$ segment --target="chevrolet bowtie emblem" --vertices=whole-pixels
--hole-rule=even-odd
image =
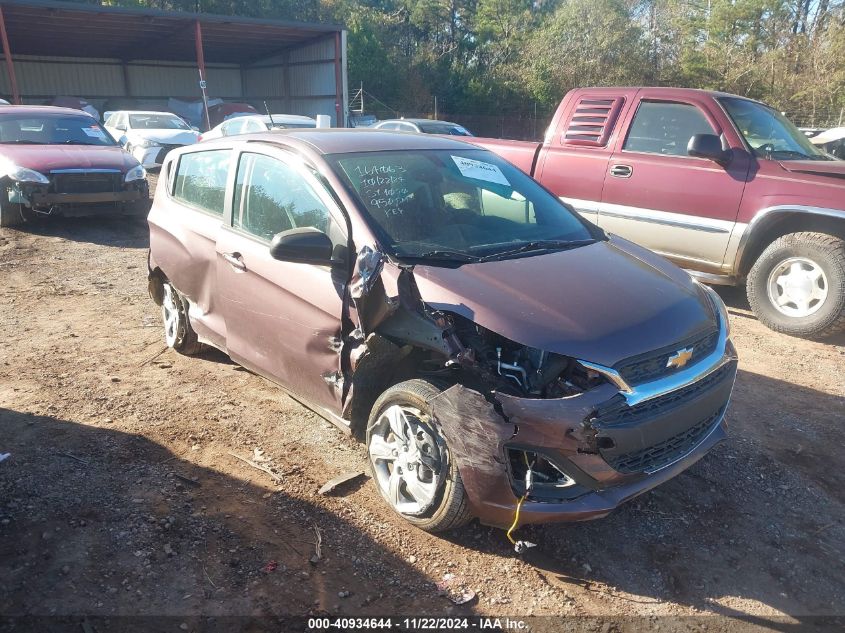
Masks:
[[[668,358],[666,366],[668,368],[672,368],[679,369],[685,366],[691,358],[693,354],[694,348],[690,347],[679,350]]]

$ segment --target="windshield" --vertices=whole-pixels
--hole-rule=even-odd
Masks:
[[[0,120],[0,144],[58,144],[112,146],[115,142],[96,120],[89,116],[77,115],[54,116],[20,115],[18,116],[3,116]]]
[[[595,239],[591,229],[557,199],[518,169],[486,150],[457,150],[389,151],[346,154],[326,157],[337,172],[349,185],[386,250],[399,257],[450,260],[462,262],[475,261],[483,257],[508,257],[577,246]]]
[[[430,134],[436,134],[462,136],[473,136],[470,132],[461,126],[451,123],[429,122],[419,122],[418,126],[422,132]]]
[[[829,156],[814,146],[805,135],[801,132],[784,116],[770,107],[744,99],[727,97],[719,99],[757,157],[779,160],[830,160]]]
[[[129,124],[132,129],[164,129],[189,130],[190,128],[182,119],[174,115],[162,114],[131,114],[129,117]]]

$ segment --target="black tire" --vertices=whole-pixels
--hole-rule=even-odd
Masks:
[[[20,205],[11,203],[7,201],[0,201],[0,227],[8,227],[17,226],[23,223],[23,217],[20,210]],[[5,194],[6,189],[3,189],[3,193]]]
[[[823,338],[845,329],[845,241],[837,237],[822,233],[800,232],[785,235],[772,242],[761,254],[754,264],[748,276],[746,289],[750,306],[760,322],[775,331],[804,338]],[[783,263],[792,258],[808,259],[822,270],[826,279],[827,296],[814,312],[805,316],[790,316],[780,311],[770,298],[769,285],[770,276]]]
[[[401,512],[394,507],[386,492],[379,483],[372,458],[370,463],[377,489],[388,504],[400,516],[422,530],[433,533],[445,531],[463,526],[472,519],[465,490],[459,472],[441,431],[431,417],[431,410],[428,402],[440,393],[439,389],[428,381],[417,379],[413,379],[395,385],[386,390],[375,402],[367,425],[366,442],[368,453],[374,431],[384,412],[390,407],[394,405],[416,409],[422,414],[422,421],[431,435],[435,437],[440,448],[441,468],[440,485],[429,508],[418,514],[408,514]]]
[[[204,347],[198,340],[197,336],[191,326],[188,314],[188,301],[168,282],[163,282],[162,316],[165,333],[165,341],[168,346],[180,353],[186,355],[194,355],[203,351]]]

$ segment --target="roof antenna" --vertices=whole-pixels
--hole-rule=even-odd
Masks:
[[[265,109],[266,112],[270,120],[271,125],[275,130],[276,126],[266,100],[263,101],[263,102]]]

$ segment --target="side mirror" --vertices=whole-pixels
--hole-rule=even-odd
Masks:
[[[323,232],[311,227],[303,227],[280,232],[273,237],[270,248],[270,254],[275,260],[322,265],[331,265],[333,247],[330,238]]]
[[[721,138],[714,134],[696,134],[691,137],[688,143],[687,150],[688,155],[695,157],[708,159],[720,164],[724,164],[728,162],[730,156],[729,152],[723,149]]]

